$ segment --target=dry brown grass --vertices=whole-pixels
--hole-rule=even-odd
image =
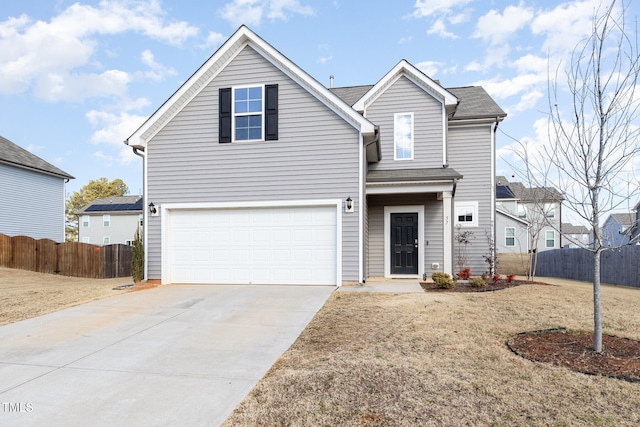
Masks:
[[[591,286],[567,283],[560,286],[525,285],[497,292],[474,294],[379,294],[336,292],[297,340],[225,422],[225,426],[247,425],[290,426],[386,426],[464,425],[529,426],[635,426],[640,424],[640,384],[576,373],[568,369],[529,361],[510,353],[505,344],[507,339],[518,332],[562,326],[572,329],[590,330],[592,323]],[[602,292],[605,333],[640,339],[640,290],[605,286]]]
[[[0,326],[6,324],[45,314],[98,299],[116,295],[129,290],[113,290],[113,288],[126,283],[131,283],[131,278],[103,279],[90,279],[38,273],[27,271],[0,267]]]

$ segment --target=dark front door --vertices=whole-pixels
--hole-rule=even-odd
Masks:
[[[414,275],[418,274],[418,213],[391,213],[391,274],[405,274]]]

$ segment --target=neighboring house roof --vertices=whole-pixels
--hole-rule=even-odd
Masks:
[[[140,196],[114,196],[110,197],[96,199],[78,211],[77,214],[102,214],[108,212],[130,213],[134,214],[143,212],[143,198]]]
[[[630,213],[615,213],[610,215],[610,218],[612,218],[623,227],[629,227],[634,225],[636,221],[635,215]]]
[[[410,169],[388,170],[372,170],[367,173],[367,183],[378,182],[402,182],[427,181],[450,180],[461,179],[463,176],[452,168],[426,168],[422,169]]]
[[[503,185],[496,185],[496,198],[499,199],[516,199],[516,197],[512,190],[507,186]]]
[[[251,47],[281,70],[285,74],[305,89],[342,118],[363,134],[371,135],[375,133],[375,125],[361,115],[294,63],[243,24],[187,81],[124,142],[135,148],[144,150],[148,141],[155,135],[220,73],[232,57],[247,46]]]
[[[498,186],[507,186],[515,196],[515,198],[519,199],[524,202],[561,202],[564,200],[564,196],[559,191],[553,187],[537,187],[527,188],[520,182],[510,182],[505,176],[496,176],[496,182]]]
[[[34,171],[67,179],[73,179],[74,177],[56,167],[5,138],[0,135],[0,163],[2,163],[17,167]]]
[[[496,207],[496,212],[512,219],[519,222],[528,228],[529,224],[525,219],[520,218],[505,210],[498,207]]]
[[[469,86],[467,87],[450,88],[446,89],[459,99],[459,103],[455,111],[451,117],[452,120],[458,120],[484,118],[503,118],[507,115],[488,94],[482,87],[476,86]]]
[[[586,227],[582,225],[574,225],[570,223],[562,223],[561,225],[561,229],[564,235],[565,234],[589,234],[590,230]]]

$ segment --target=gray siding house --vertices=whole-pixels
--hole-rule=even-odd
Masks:
[[[602,229],[603,246],[608,247],[618,247],[630,244],[631,243],[636,244],[631,240],[636,226],[637,226],[635,213],[615,213],[610,215],[604,223]]]
[[[141,227],[143,223],[143,198],[139,196],[114,196],[96,199],[77,212],[78,220],[78,241],[97,245],[120,244],[131,245],[137,230],[142,231]]]
[[[0,233],[11,236],[23,235],[38,239],[49,239],[59,242],[63,242],[65,238],[65,185],[72,176],[5,138],[0,136],[0,198]]]
[[[145,217],[146,277],[165,283],[339,284],[363,282],[372,277],[419,278],[437,271],[454,272],[455,230],[470,229],[477,238],[468,250],[469,265],[477,275],[487,269],[482,256],[490,251],[485,234],[492,234],[495,214],[495,127],[506,115],[481,87],[445,88],[403,60],[373,85],[344,88],[326,88],[243,25],[125,142],[144,156],[145,196]]]

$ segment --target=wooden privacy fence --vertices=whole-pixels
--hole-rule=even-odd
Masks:
[[[556,277],[587,281],[593,281],[593,254],[585,249],[575,248],[567,248],[541,252],[538,255],[538,261],[536,271],[536,276]],[[608,250],[601,253],[601,282],[627,286],[640,287],[640,246],[627,246],[614,250]]]
[[[53,240],[45,239],[36,240],[26,236],[18,236],[10,237],[6,235],[0,234],[0,266],[33,271],[37,272],[77,277],[96,278],[111,278],[131,276],[132,247],[120,244],[98,246],[85,243],[73,242],[57,243]]]

